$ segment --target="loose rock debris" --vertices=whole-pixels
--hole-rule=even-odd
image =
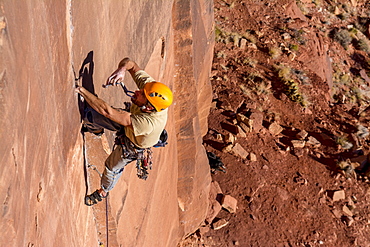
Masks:
[[[363,26],[362,32],[368,34],[369,22],[367,11],[370,6],[362,1],[351,1],[345,6],[337,5],[332,1],[284,1],[244,1],[215,1],[215,18],[220,37],[216,43],[211,80],[215,104],[210,113],[209,129],[213,131],[204,137],[205,148],[220,157],[227,168],[227,173],[214,173],[211,178],[219,183],[225,194],[233,196],[238,202],[238,210],[232,214],[222,209],[215,218],[227,220],[228,224],[216,231],[209,227],[209,231],[201,235],[204,241],[202,246],[232,246],[236,241],[242,246],[270,246],[272,242],[285,246],[367,246],[370,241],[369,214],[370,193],[369,188],[370,165],[367,158],[370,148],[369,127],[370,113],[368,99],[363,101],[356,96],[367,96],[367,87],[370,69],[368,65],[369,53],[359,50],[356,44],[349,44],[346,50],[340,42],[330,37],[333,30],[356,31],[350,29]],[[237,143],[248,153],[256,155],[257,160],[252,162],[249,155],[243,158],[232,150]],[[269,52],[274,49],[280,49],[273,57]],[[252,119],[251,123],[245,123],[241,118]],[[364,18],[364,25],[360,24],[358,17]],[[294,102],[293,97],[307,102]],[[214,133],[221,134],[224,140],[219,139]],[[229,133],[237,138],[232,142]],[[342,161],[346,162],[344,166],[338,165]],[[257,190],[260,184],[265,185]]]

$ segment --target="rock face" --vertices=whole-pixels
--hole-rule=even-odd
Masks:
[[[2,169],[0,173],[0,200],[3,204],[0,223],[1,235],[0,246],[99,246],[99,236],[92,208],[85,206],[83,200],[85,194],[97,188],[88,188],[84,171],[84,147],[80,129],[79,101],[74,91],[74,72],[83,74],[82,84],[93,83],[91,90],[112,105],[122,108],[122,99],[128,100],[118,88],[103,89],[101,85],[123,57],[128,56],[134,60],[156,79],[168,85],[173,89],[175,97],[174,103],[169,112],[169,120],[166,128],[169,133],[169,145],[165,148],[154,150],[154,165],[147,181],[137,179],[134,164],[130,164],[109,197],[110,214],[115,224],[116,237],[109,245],[136,246],[174,246],[183,237],[197,229],[207,215],[210,182],[209,165],[202,143],[202,136],[207,132],[207,119],[211,98],[211,88],[208,80],[213,54],[213,1],[198,0],[156,1],[93,1],[61,1],[15,4],[11,1],[1,1],[0,6],[0,54],[0,105],[2,114],[0,136],[3,143],[0,147]],[[107,132],[108,147],[112,147],[113,133]],[[133,81],[127,76],[126,86],[134,90]]]

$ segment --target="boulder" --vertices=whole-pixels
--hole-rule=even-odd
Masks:
[[[247,40],[245,38],[241,38],[239,42],[239,46],[241,50],[242,48],[244,50],[245,49],[247,44]]]
[[[249,160],[253,162],[258,160],[257,159],[257,158],[255,154],[253,153],[249,153],[248,158]]]
[[[222,207],[227,210],[227,211],[231,213],[235,213],[237,208],[237,200],[233,197],[229,195],[225,195],[222,199]]]
[[[235,140],[236,142],[236,137],[232,134],[231,133],[227,133],[225,136],[224,141],[225,144],[234,144]]]
[[[268,129],[271,134],[276,136],[277,135],[281,133],[284,129],[284,128],[280,126],[280,125],[275,122],[271,124]]]
[[[226,224],[227,226],[229,222],[225,219],[221,219],[217,221],[212,224],[212,227],[214,230],[218,230],[226,226]]]
[[[304,147],[306,142],[303,140],[292,140],[291,142],[294,148],[302,148]]]
[[[343,190],[336,190],[334,191],[328,191],[327,194],[333,201],[333,202],[343,200],[345,199],[345,191]]]
[[[321,145],[321,143],[315,138],[311,136],[309,136],[307,141],[306,143],[314,147],[320,147]]]
[[[344,213],[348,216],[351,216],[351,218],[354,214],[353,213],[347,205],[344,205],[342,209]]]
[[[233,154],[242,158],[242,159],[246,159],[249,154],[239,143],[236,143],[233,147],[231,151],[232,151]]]
[[[218,183],[219,182],[213,181],[211,184],[210,188],[209,199],[209,206],[206,218],[205,217],[205,222],[206,224],[210,224],[215,218],[220,211],[221,211],[222,207],[218,199],[222,193],[222,191]]]
[[[239,125],[245,133],[248,133],[252,131],[251,125],[247,124],[244,123],[246,122],[240,122]]]
[[[307,131],[303,130],[302,130],[298,133],[297,133],[296,137],[301,140],[304,140],[307,136],[308,135]]]
[[[252,111],[252,112],[249,118],[253,121],[252,128],[253,126],[253,131],[258,132],[263,128],[263,119],[264,117],[262,112],[256,111]]]
[[[242,128],[243,127],[237,126],[237,130],[238,134],[237,132],[237,137],[246,138],[246,136],[247,136],[245,132]]]

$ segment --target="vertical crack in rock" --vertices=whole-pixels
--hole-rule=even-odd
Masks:
[[[162,42],[161,51],[161,58],[165,58],[164,57],[165,53],[164,55],[165,51],[165,38],[163,37],[161,37]]]
[[[38,230],[38,217],[36,212],[35,217],[35,227],[37,233]]]
[[[42,189],[42,184],[40,181],[39,185],[39,189],[37,195],[37,200],[39,203],[42,199],[42,196],[43,192],[42,194],[43,187]]]
[[[10,190],[11,186],[9,186],[7,190],[7,193],[4,199],[3,204],[3,210],[2,217],[3,217],[7,214],[9,210],[9,206],[8,203],[9,205],[10,195]]]
[[[14,148],[12,148],[12,154],[14,162],[14,166],[17,167],[18,166],[16,156],[14,150]]]
[[[3,45],[3,33],[5,33],[7,25],[6,20],[4,16],[3,16],[1,17],[0,18],[0,33],[1,31],[0,36],[0,47],[4,46]]]
[[[5,70],[1,72],[0,77],[0,106],[1,108],[5,108],[4,103],[5,103],[4,92],[3,93],[5,86],[5,75],[6,71]]]
[[[91,193],[100,186],[100,181],[101,175],[98,171],[104,169],[104,162],[108,155],[103,147],[102,138],[106,137],[97,137],[93,134],[87,132],[84,135],[84,151],[85,167],[87,190],[87,194]],[[93,213],[99,244],[103,244],[105,246],[118,246],[117,237],[117,227],[116,222],[114,218],[111,213],[111,209],[107,198],[100,202],[96,205],[92,206]]]

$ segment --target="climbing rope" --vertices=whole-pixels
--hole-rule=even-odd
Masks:
[[[102,175],[99,171],[95,165],[88,164],[88,166],[87,164],[88,168],[90,168],[98,173],[101,178],[102,176]]]
[[[109,224],[108,217],[108,199],[109,195],[105,198],[106,206],[106,239],[107,247],[109,246],[109,226],[108,222]]]

